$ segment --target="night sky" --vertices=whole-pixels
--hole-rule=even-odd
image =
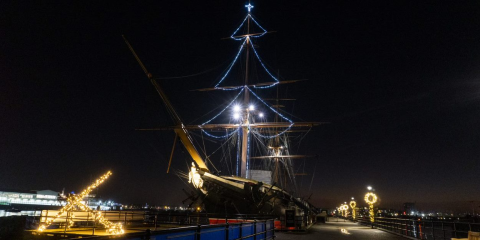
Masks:
[[[312,195],[311,202],[320,207],[336,206],[353,196],[361,200],[368,184],[374,186],[383,206],[399,208],[401,203],[413,200],[427,208],[443,202],[463,203],[480,200],[479,182],[480,164],[480,1],[451,1],[447,4],[435,1],[305,1],[261,0],[252,2],[254,16],[267,30],[276,31],[258,40],[259,52],[274,72],[279,72],[282,80],[309,79],[283,88],[281,93],[296,99],[294,114],[298,119],[331,123],[313,129],[303,141],[300,153],[320,156],[298,162],[311,175],[298,178],[302,196]],[[1,1],[0,7],[0,189],[42,189],[79,191],[107,170],[112,170],[113,176],[99,188],[97,195],[119,202],[180,205],[185,196],[181,189],[187,187],[182,179],[165,171],[175,135],[170,131],[154,132],[136,131],[137,128],[153,128],[172,124],[159,97],[122,40],[124,34],[152,74],[159,78],[183,76],[209,71],[196,77],[165,79],[160,81],[185,123],[194,123],[216,103],[208,94],[188,91],[194,89],[212,87],[237,51],[239,42],[221,38],[229,37],[246,15],[245,1],[205,1],[116,1],[98,3],[82,1]],[[186,172],[188,156],[178,149],[173,168]],[[315,168],[313,184],[308,188]]]

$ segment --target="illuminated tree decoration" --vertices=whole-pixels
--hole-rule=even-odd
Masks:
[[[368,205],[369,203],[369,209],[370,221],[373,223],[375,219],[374,218],[374,210],[373,206],[377,201],[377,195],[372,192],[368,192],[365,196],[365,200]]]
[[[68,213],[74,210],[79,210],[87,212],[92,212],[94,215],[94,219],[96,220],[104,226],[107,232],[107,233],[115,235],[124,233],[123,226],[119,223],[113,223],[105,219],[100,212],[92,209],[82,202],[85,197],[92,191],[105,181],[112,174],[110,170],[108,172],[95,181],[94,183],[85,189],[78,195],[72,194],[67,199],[67,204],[62,208],[60,210],[54,218],[46,221],[45,224],[39,225],[38,231],[42,232],[43,231],[64,213],[66,212]],[[68,228],[73,227],[73,222],[74,214],[67,214]]]
[[[355,206],[356,208],[356,203],[353,199],[351,202],[350,200],[350,204],[349,202],[351,209],[352,207],[352,217],[354,221],[356,218],[356,211]]]

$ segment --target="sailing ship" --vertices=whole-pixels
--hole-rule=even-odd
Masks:
[[[231,95],[231,99],[221,106],[208,120],[196,125],[185,125],[160,85],[147,70],[127,40],[125,40],[130,50],[157,91],[174,121],[173,130],[193,160],[188,174],[188,178],[196,192],[189,198],[194,205],[200,206],[209,213],[215,213],[224,215],[243,214],[284,215],[286,210],[295,210],[296,215],[306,216],[316,212],[315,208],[308,202],[295,195],[295,183],[295,173],[293,169],[293,159],[307,157],[302,155],[291,154],[289,137],[296,133],[305,134],[311,128],[322,123],[317,122],[294,122],[282,111],[278,94],[278,85],[292,83],[300,80],[281,81],[267,66],[260,56],[254,41],[268,33],[251,14],[253,7],[250,3],[246,6],[248,13],[230,38],[239,42],[239,49],[216,85],[210,88],[201,89],[197,91],[228,91]],[[198,135],[212,139],[221,144],[210,154],[198,151],[199,147],[195,146],[193,138]],[[232,77],[232,69],[240,64],[244,71],[239,82],[234,82],[238,77]],[[261,98],[262,91],[271,91],[277,87],[277,98]],[[224,164],[228,175],[222,175],[215,165],[220,162]],[[256,73],[261,72],[263,77],[254,76],[251,70],[254,63],[258,65]],[[268,77],[272,80],[259,81]]]

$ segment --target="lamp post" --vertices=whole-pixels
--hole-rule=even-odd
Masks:
[[[356,201],[354,201],[354,197],[350,198],[352,199],[349,204],[350,204],[350,206],[352,209],[352,218],[354,222],[356,219],[356,208],[355,210],[356,205]]]
[[[365,195],[365,200],[366,202],[369,206],[369,210],[370,220],[372,224],[372,228],[373,228],[373,224],[375,220],[374,215],[374,209],[373,205],[377,202],[377,196],[376,194],[372,192],[372,187],[368,186],[370,187],[366,188],[370,191]]]

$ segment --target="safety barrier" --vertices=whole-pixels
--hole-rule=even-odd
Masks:
[[[386,230],[398,234],[418,239],[447,240],[454,238],[468,238],[468,231],[479,232],[480,230],[480,223],[479,223],[444,221],[437,221],[418,219],[387,218],[382,217],[375,218],[375,223],[371,223],[367,218],[359,219],[360,224]]]
[[[130,240],[139,240],[143,239],[156,240],[164,240],[168,239],[183,240],[199,240],[203,239],[214,240],[269,240],[275,238],[274,231],[274,220],[263,220],[257,221],[250,222],[212,225],[203,225],[188,227],[176,228],[158,231],[152,231],[148,230],[142,233],[133,233],[127,234],[115,239]],[[81,240],[90,239],[100,240],[107,239],[111,239],[111,236],[82,236]]]

